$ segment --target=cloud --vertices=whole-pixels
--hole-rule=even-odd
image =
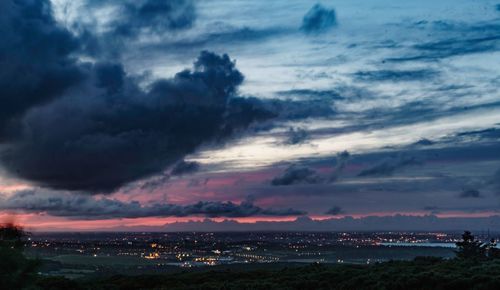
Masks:
[[[304,129],[298,128],[290,128],[287,133],[287,138],[284,143],[284,144],[289,145],[296,145],[304,143],[307,139],[308,137],[308,133]]]
[[[192,0],[170,0],[166,1],[148,0],[107,0],[103,1],[95,0],[84,0],[83,4],[76,7],[79,15],[75,22],[70,25],[79,35],[83,43],[87,53],[97,57],[104,55],[107,57],[120,54],[120,49],[126,44],[141,38],[171,34],[193,27],[197,17],[196,7]],[[105,20],[102,19],[105,14]]]
[[[326,184],[331,183],[336,181],[344,169],[348,160],[350,156],[349,152],[345,151],[337,154],[336,159],[336,165],[330,174],[320,174],[315,170],[305,166],[300,166],[296,164],[293,164],[286,169],[282,174],[276,177],[271,180],[271,185],[276,186],[284,186],[300,184]]]
[[[342,171],[345,167],[347,163],[347,162],[351,156],[351,154],[347,151],[343,151],[339,153],[336,156],[337,163],[336,168],[337,171]]]
[[[494,190],[498,191],[496,193],[500,195],[500,169],[498,169],[494,174],[491,179],[490,179],[488,183],[494,186]]]
[[[345,98],[341,93],[341,92],[334,90],[323,90],[301,89],[293,89],[291,90],[280,91],[276,93],[278,94],[287,97],[302,97],[329,100],[327,99],[336,100],[344,100]]]
[[[325,214],[330,215],[334,215],[332,216],[338,215],[342,213],[343,213],[343,211],[341,207],[337,206],[334,206],[330,208],[330,209],[325,212]]]
[[[157,176],[154,176],[144,181],[138,182],[140,183],[136,186],[127,187],[125,190],[130,190],[134,188],[138,188],[141,190],[153,191],[159,189],[169,181],[171,176],[168,174],[164,173]]]
[[[32,107],[46,103],[60,95],[72,85],[82,80],[84,76],[72,55],[79,49],[79,42],[69,32],[57,25],[52,15],[52,9],[50,1],[22,1],[6,0],[0,2],[0,10],[2,14],[0,21],[0,33],[2,37],[2,42],[0,46],[0,61],[1,65],[0,84],[0,139],[5,138],[7,128],[12,119],[20,116]]]
[[[5,36],[0,49],[0,57],[6,65],[2,69],[0,92],[0,127],[9,129],[1,135],[2,149],[0,156],[1,165],[9,175],[39,186],[95,193],[111,192],[131,182],[157,175],[203,145],[218,144],[255,122],[275,118],[285,120],[334,115],[334,109],[320,100],[288,101],[237,97],[237,91],[244,78],[229,56],[202,51],[191,69],[181,71],[171,78],[153,80],[148,86],[140,85],[140,78],[127,72],[121,63],[111,58],[105,60],[105,53],[96,56],[93,63],[85,62],[87,39],[81,35],[78,39],[55,21],[49,0],[41,1],[2,1],[0,5],[6,16],[0,20],[0,29]],[[91,1],[86,4],[93,8],[109,5],[125,13],[113,16],[130,20],[136,27],[129,31],[130,35],[147,31],[180,29],[189,25],[176,23],[193,4],[189,1],[169,1],[160,3],[145,1]],[[116,27],[129,22],[112,18],[108,25]]]
[[[360,71],[355,73],[354,75],[356,79],[366,81],[376,81],[374,82],[387,81],[397,82],[402,81],[419,81],[432,79],[438,76],[439,72],[429,69],[420,69],[416,70],[387,70],[365,71]]]
[[[469,190],[464,190],[460,195],[459,197],[462,198],[480,198],[482,197],[481,193],[477,190],[473,189],[467,189]]]
[[[295,165],[291,165],[286,169],[282,175],[276,177],[271,180],[271,184],[275,186],[284,186],[298,184],[317,184],[323,182],[323,178],[318,175],[316,171],[309,168]]]
[[[330,104],[324,100],[319,99],[305,100],[284,100],[276,99],[260,100],[256,99],[255,101],[261,103],[266,110],[270,112],[275,112],[277,117],[286,120],[294,120],[310,118],[317,118],[334,116],[336,112],[332,104]]]
[[[165,31],[191,28],[196,18],[196,11],[192,0],[172,0],[166,1],[148,0],[132,1],[128,1],[118,1],[119,7],[118,19],[112,21],[111,25],[113,29],[112,35],[120,35],[128,37],[135,37],[143,33],[145,30],[156,33],[161,33]]]
[[[190,162],[186,161],[182,161],[178,162],[174,167],[171,172],[171,175],[180,175],[189,174],[198,171],[200,166],[200,163],[194,161]]]
[[[423,138],[418,141],[412,144],[412,145],[417,146],[430,146],[435,144],[436,143],[428,139],[424,138]]]
[[[445,31],[448,37],[422,43],[416,44],[411,47],[412,51],[405,56],[389,58],[385,61],[394,62],[421,61],[435,61],[441,59],[464,55],[493,52],[500,50],[500,35],[497,34],[500,27],[499,21],[491,21],[474,24],[456,23],[447,23],[443,22],[437,23],[433,23],[432,29]]]
[[[463,229],[480,230],[487,228],[492,228],[500,226],[500,216],[496,216],[477,218],[462,218],[458,217],[446,218],[440,218],[434,215],[417,216],[403,215],[396,215],[392,216],[369,216],[361,218],[354,218],[349,216],[341,218],[334,218],[323,220],[314,220],[306,216],[300,217],[293,221],[276,222],[270,221],[271,222],[241,223],[236,221],[228,220],[217,222],[207,219],[203,221],[178,222],[167,225],[155,230],[168,231],[204,231],[208,232],[221,231],[330,231],[334,229],[341,231],[394,231],[398,230],[411,231],[463,231]]]
[[[210,180],[210,178],[202,178],[204,179],[197,178],[193,178],[195,179],[190,179],[188,185],[186,186],[190,187],[194,187],[207,186]]]
[[[180,217],[196,215],[211,217],[239,217],[262,216],[294,216],[307,214],[305,212],[289,208],[285,209],[262,208],[257,206],[250,200],[244,201],[239,204],[231,202],[199,202],[187,205],[180,205],[156,203],[148,205],[141,205],[138,201],[125,202],[114,199],[104,198],[98,199],[91,196],[72,193],[57,193],[49,191],[35,190],[16,191],[12,196],[1,198],[0,209],[8,211],[20,211],[30,213],[45,214],[76,219],[85,219],[89,220],[102,219],[125,218],[158,217]]]
[[[261,118],[269,118],[269,114],[246,99],[234,96],[238,87],[243,81],[243,75],[236,69],[235,64],[227,55],[218,55],[204,50],[195,62],[192,70],[183,70],[170,79],[159,79],[152,83],[147,90],[140,89],[134,78],[126,74],[119,64],[97,64],[87,68],[88,81],[49,104],[31,111],[24,116],[19,136],[10,142],[9,149],[3,152],[0,157],[3,165],[10,174],[42,186],[60,189],[109,192],[129,182],[155,174],[193,152],[201,143],[220,142],[238,130]]]
[[[304,15],[302,23],[301,30],[307,33],[319,33],[324,32],[336,26],[337,22],[336,14],[334,9],[330,9],[325,7],[320,4],[316,4]]]
[[[468,138],[476,140],[486,140],[491,139],[495,140],[500,140],[500,128],[487,128],[487,129],[472,131],[468,131],[459,133],[456,135],[457,137]]]
[[[405,168],[410,166],[421,165],[422,161],[418,160],[415,156],[400,156],[396,158],[395,157],[389,158],[374,166],[370,168],[363,170],[357,175],[361,177],[372,176],[389,176],[394,174],[397,170]]]
[[[422,208],[424,209],[423,210],[431,212],[433,214],[437,214],[441,212],[441,208],[436,206],[426,206]]]
[[[330,176],[326,179],[330,182],[333,182],[337,180],[342,173],[346,166],[349,159],[350,159],[351,155],[348,151],[344,151],[339,153],[336,155],[336,165]]]
[[[242,44],[272,40],[278,37],[295,33],[295,29],[284,27],[263,27],[259,28],[245,25],[234,25],[227,21],[217,21],[213,23],[197,26],[196,23],[199,16],[197,10],[198,1],[188,0],[141,0],[137,1],[131,0],[119,1],[121,0],[91,1],[87,0],[84,12],[77,13],[86,15],[77,20],[71,27],[78,27],[77,32],[84,41],[88,53],[95,57],[117,58],[123,55],[135,54],[137,50],[153,57],[168,54],[183,59],[200,51],[206,49],[217,51],[230,49]],[[107,20],[101,21],[102,15],[106,15]],[[95,21],[88,21],[89,15]],[[81,10],[81,6],[75,9]]]
[[[190,35],[183,37],[180,36],[175,39],[167,39],[161,43],[149,44],[140,46],[141,49],[145,49],[151,51],[163,52],[167,51],[172,52],[178,52],[180,56],[187,51],[198,50],[202,47],[207,47],[211,48],[218,47],[224,47],[228,45],[232,46],[252,42],[261,42],[274,39],[277,37],[282,36],[289,32],[289,30],[285,28],[266,28],[260,29],[248,27],[222,27],[212,32],[208,32],[194,37]]]
[[[233,97],[228,100],[227,111],[226,118],[229,123],[233,124],[233,127],[244,127],[256,120],[263,121],[277,118],[281,113],[274,108],[267,106],[265,101],[262,101],[254,97],[243,98],[241,97]],[[232,133],[231,127],[226,127],[224,131],[228,134]]]

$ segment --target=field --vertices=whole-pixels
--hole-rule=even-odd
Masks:
[[[115,276],[99,278],[70,280],[58,278],[46,278],[37,282],[42,289],[104,289],[108,290],[119,289],[247,289],[332,289],[397,290],[402,289],[409,290],[414,289],[425,290],[500,289],[500,260],[483,261],[443,260],[436,258],[419,258],[413,261],[393,261],[371,265],[322,265],[316,264],[299,267],[283,267],[279,269],[259,269],[255,270],[231,269],[224,269],[193,271],[159,275]]]

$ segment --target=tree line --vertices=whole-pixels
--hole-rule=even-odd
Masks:
[[[322,289],[404,290],[421,289],[446,290],[475,289],[500,289],[500,252],[494,239],[484,243],[478,240],[468,231],[464,232],[460,241],[456,243],[456,259],[444,259],[436,257],[418,257],[411,261],[391,261],[369,265],[333,265],[315,264],[297,267],[286,267],[279,270],[255,270],[241,271],[233,270],[215,271],[211,270],[153,275],[94,277],[73,280],[62,277],[44,276],[36,272],[42,261],[27,258],[23,253],[27,240],[27,235],[21,228],[14,225],[0,226],[0,289],[58,290],[69,289],[75,290],[94,289],[112,290],[117,289],[221,289]]]

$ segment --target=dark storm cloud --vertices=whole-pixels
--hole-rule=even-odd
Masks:
[[[86,63],[72,61],[72,55],[85,56],[81,47],[86,44],[87,38],[75,38],[66,30],[58,26],[51,12],[50,1],[1,1],[1,12],[7,17],[0,18],[0,27],[5,39],[0,45],[0,57],[7,66],[2,68],[1,82],[0,110],[6,111],[0,116],[0,128],[9,122],[9,129],[16,134],[4,138],[0,159],[3,167],[13,176],[41,186],[60,189],[94,192],[110,192],[128,183],[155,175],[192,153],[202,144],[218,143],[254,122],[275,117],[284,120],[334,115],[334,109],[320,100],[291,101],[287,100],[265,100],[237,97],[236,92],[244,77],[236,68],[235,64],[228,56],[202,52],[194,64],[193,69],[181,71],[171,78],[155,80],[146,88],[139,87],[139,78],[126,73],[121,63],[111,60]],[[136,25],[132,30],[121,28],[129,36],[142,31],[171,30],[190,26],[182,21],[185,10],[191,7],[191,1],[152,2],[90,1],[88,5],[119,5],[124,12],[119,16],[128,21],[112,19],[113,26]],[[106,52],[95,59],[105,59]],[[172,16],[161,18],[170,12]],[[11,122],[15,116],[19,122]]]
[[[325,7],[320,4],[315,4],[305,15],[302,22],[301,29],[302,30],[307,33],[318,33],[326,31],[337,25],[336,13],[334,9],[330,9]]]
[[[52,103],[31,111],[23,118],[20,136],[9,142],[9,149],[1,154],[2,161],[7,170],[14,175],[41,185],[56,188],[105,191],[112,190],[130,181],[156,173],[191,152],[203,142],[227,136],[240,127],[255,120],[250,114],[240,118],[236,113],[249,113],[258,111],[253,105],[247,105],[245,99],[229,100],[244,79],[227,55],[220,56],[204,51],[194,65],[194,69],[180,72],[174,78],[155,81],[147,91],[141,90],[132,77],[127,76],[119,63],[98,63],[92,66],[87,64],[78,66],[69,59],[69,54],[78,45],[68,32],[58,27],[50,13],[50,4],[42,1],[1,2],[7,17],[2,19],[1,28],[8,37],[1,45],[1,58],[14,57],[0,79],[5,85],[1,100],[6,113],[1,116],[5,119],[15,113],[21,113],[30,107],[52,98]],[[74,75],[85,76],[86,82],[75,87]],[[32,77],[19,76],[15,73],[29,71]],[[15,18],[22,24],[12,25]],[[21,36],[11,37],[12,31]],[[39,22],[39,29],[32,28]],[[68,91],[61,97],[62,90]]]
[[[439,72],[429,69],[420,69],[418,70],[387,70],[365,71],[360,71],[354,74],[355,78],[359,80],[368,81],[377,81],[375,82],[384,81],[390,81],[394,82],[401,81],[417,81],[433,79],[439,75]]]
[[[330,208],[330,209],[325,212],[325,214],[330,215],[334,215],[332,216],[338,215],[342,213],[343,213],[343,211],[341,207],[337,206],[334,206]]]
[[[119,93],[124,86],[124,82],[126,78],[126,75],[123,69],[122,65],[115,63],[108,63],[104,62],[102,63],[97,63],[95,66],[95,71],[96,83],[95,83],[98,88],[102,88],[106,89],[109,94]]]
[[[420,165],[424,162],[413,156],[400,156],[398,157],[393,157],[386,159],[380,163],[370,168],[363,170],[357,175],[361,177],[370,176],[388,176],[393,175],[396,171],[410,166]]]
[[[271,180],[271,184],[275,186],[284,186],[298,184],[315,184],[323,182],[323,178],[317,174],[315,170],[305,167],[294,165],[292,165],[286,169],[282,175],[276,177]]]
[[[2,37],[0,44],[0,61],[1,65],[0,82],[0,138],[4,136],[7,123],[14,117],[18,117],[33,106],[42,104],[57,97],[69,87],[81,80],[84,76],[71,56],[79,47],[79,43],[69,32],[58,26],[52,15],[52,8],[49,1],[35,1],[25,0],[21,1],[5,0],[0,2],[0,33]]]
[[[467,189],[469,190],[465,190],[458,196],[461,198],[480,198],[482,197],[481,193],[477,190],[473,189]]]
[[[226,54],[221,56],[208,52],[202,52],[194,64],[193,70],[185,70],[176,74],[172,79],[161,79],[154,82],[145,93],[135,83],[133,78],[125,75],[119,65],[97,65],[89,71],[94,81],[56,101],[27,114],[23,121],[22,137],[16,140],[0,157],[7,170],[14,175],[43,186],[61,189],[99,191],[111,191],[128,182],[157,173],[192,152],[200,145],[208,141],[219,141],[266,114],[262,114],[251,104],[246,104],[246,99],[234,97],[237,87],[243,80],[243,76]],[[103,70],[108,73],[99,73]]]
[[[266,105],[266,102],[254,97],[245,98],[239,97],[234,97],[229,99],[227,108],[226,119],[234,126],[244,126],[254,120],[265,120],[269,119],[276,118],[282,114],[282,112],[280,112],[274,108]],[[227,130],[226,133],[231,133],[231,130]]]
[[[11,196],[3,199],[0,205],[0,209],[4,210],[21,211],[31,213],[45,213],[54,216],[58,216],[71,218],[98,219],[125,218],[158,217],[181,217],[195,215],[200,215],[210,217],[238,217],[261,216],[293,216],[306,214],[305,212],[289,208],[285,209],[262,208],[257,206],[250,200],[244,201],[239,204],[231,202],[200,202],[188,205],[162,204],[158,203],[147,205],[142,205],[138,202],[134,201],[130,202],[123,202],[118,200],[105,198],[97,199],[87,195],[60,193],[45,191],[26,190],[17,192]]]
[[[200,163],[193,161],[192,162],[186,161],[182,161],[178,162],[171,171],[171,175],[181,175],[193,173],[199,170],[200,166]]]

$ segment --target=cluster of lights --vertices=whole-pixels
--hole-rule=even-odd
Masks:
[[[156,252],[152,253],[151,253],[148,255],[143,257],[146,259],[152,260],[154,259],[158,259],[160,258],[160,254]]]

